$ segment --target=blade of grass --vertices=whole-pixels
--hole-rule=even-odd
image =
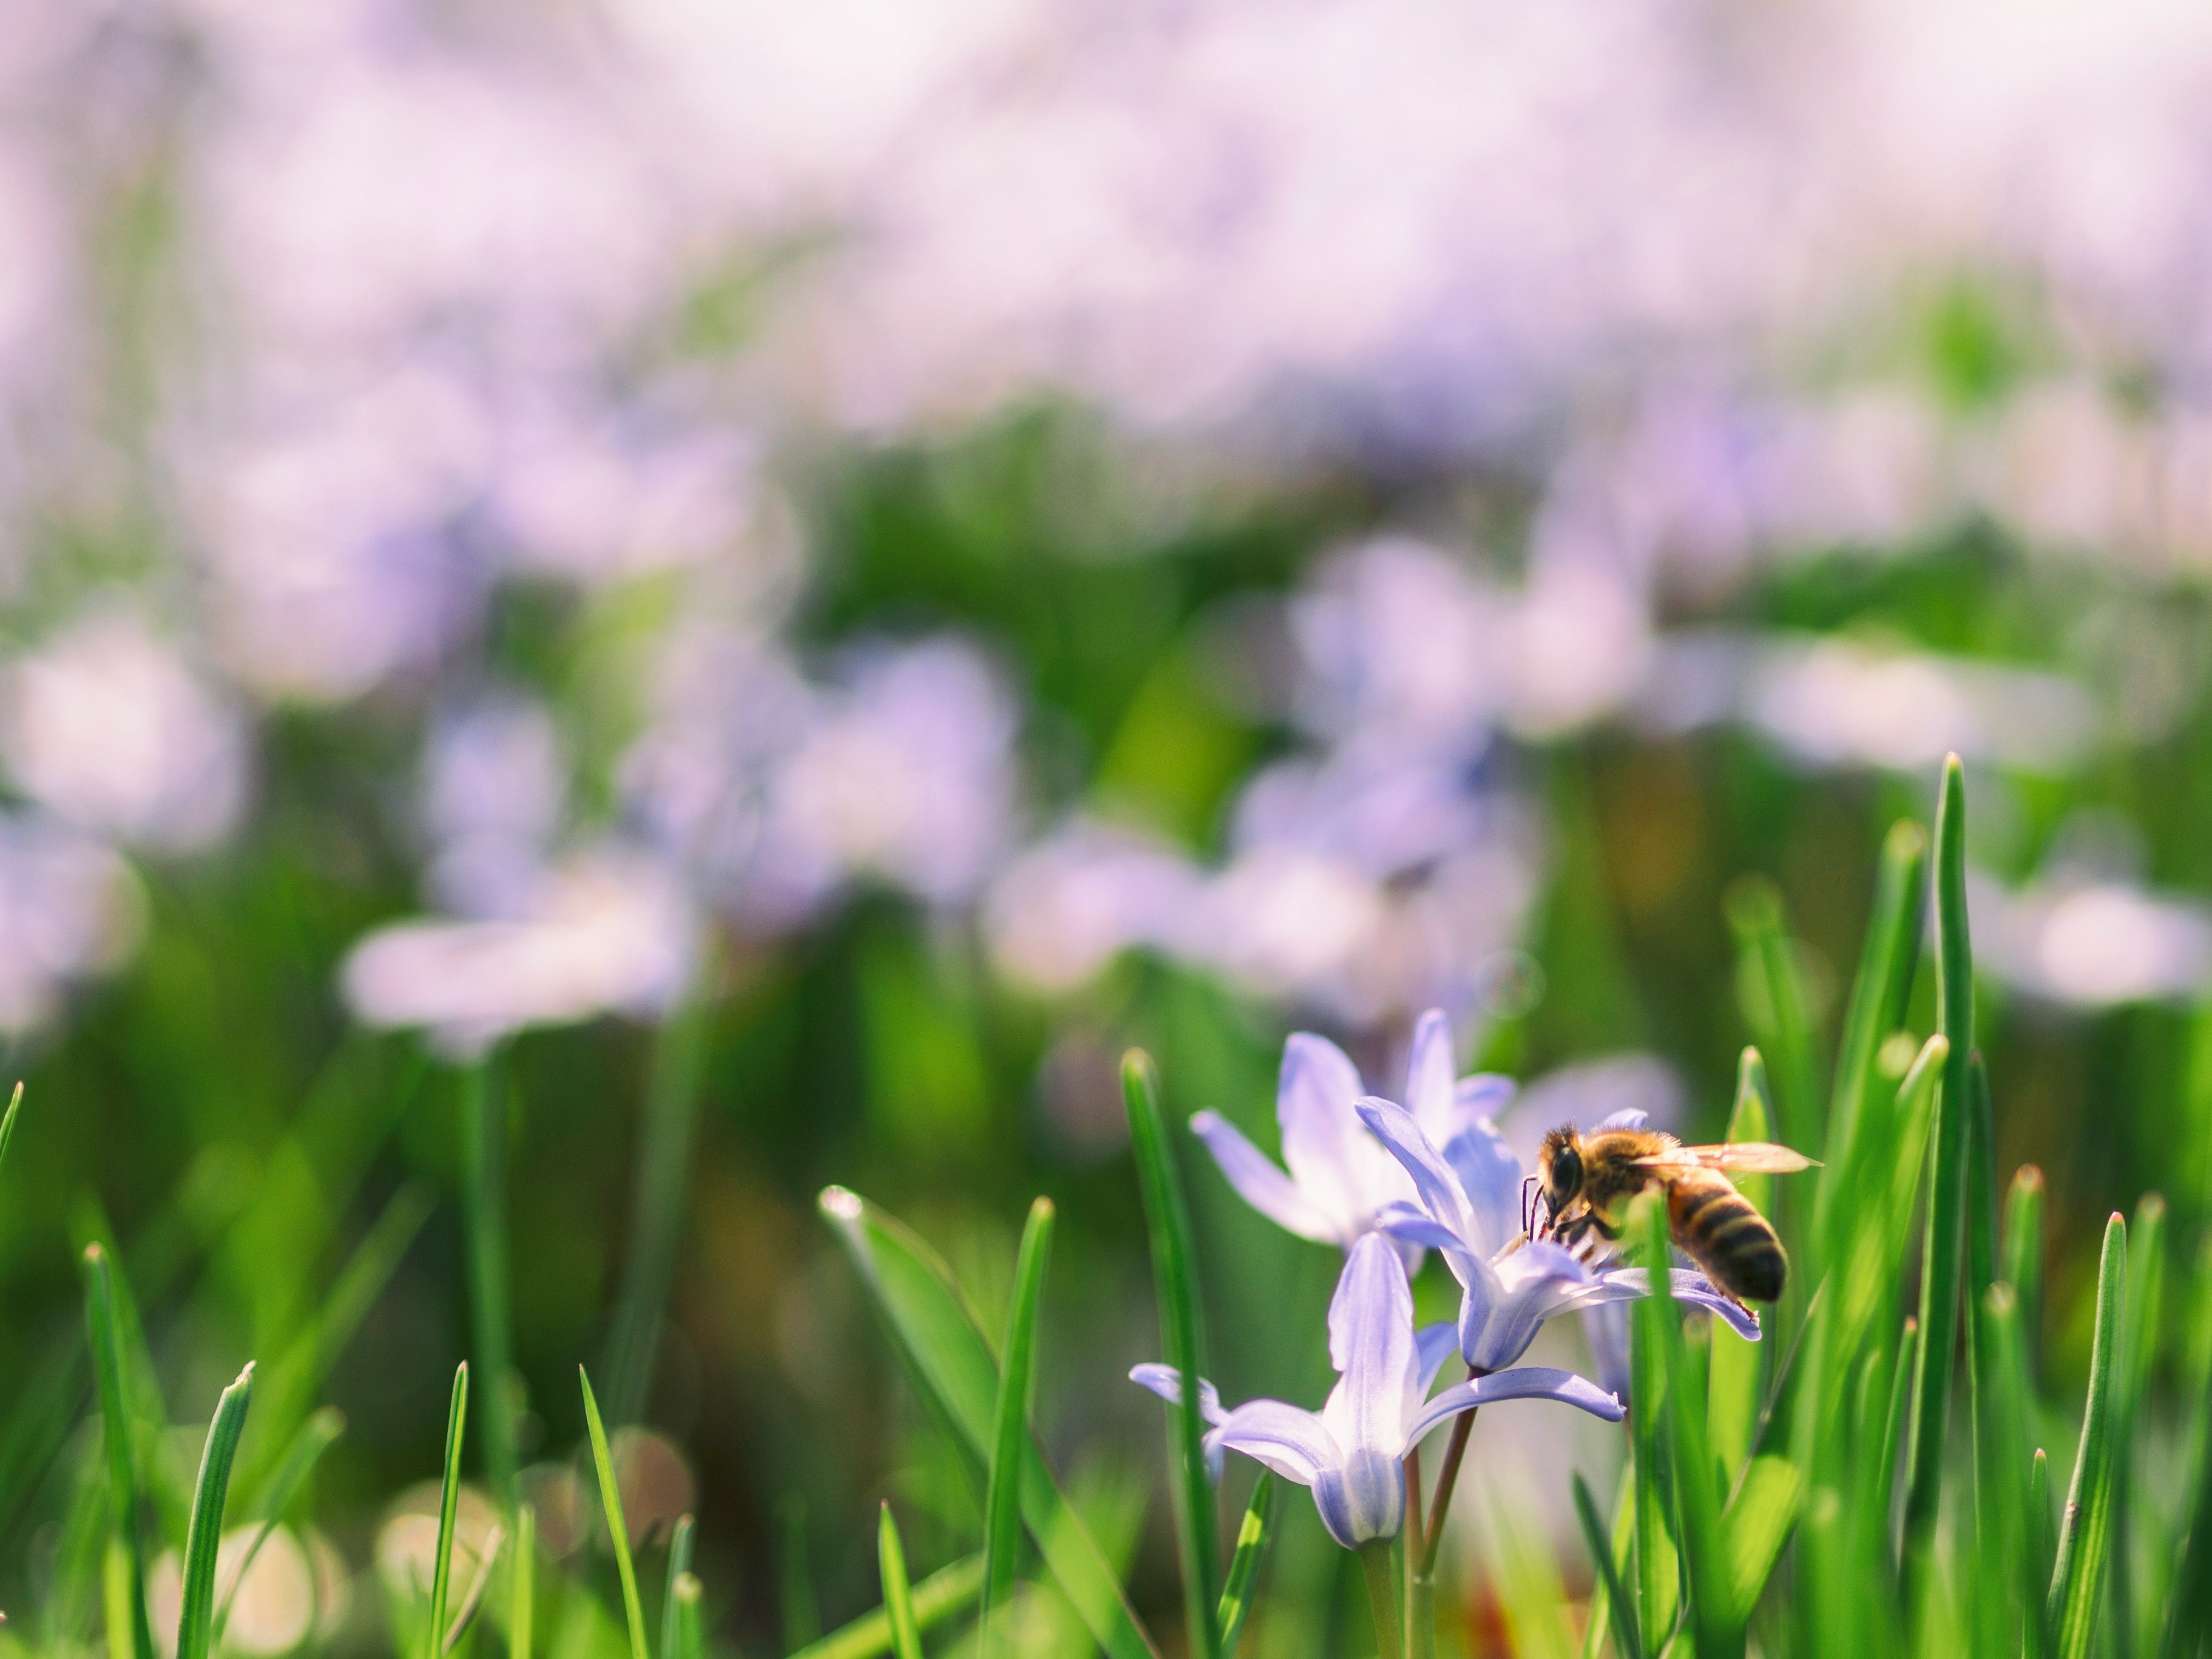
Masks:
[[[601,1414],[586,1372],[580,1365],[580,1378],[591,1447],[605,1516],[612,1544],[622,1589],[632,1659],[650,1659],[641,1603],[618,1486]]]
[[[461,1122],[465,1220],[474,1354],[482,1378],[485,1465],[495,1500],[502,1508],[514,1501],[514,1480],[519,1468],[507,1249],[504,1081],[495,1053],[487,1053],[464,1072]]]
[[[469,1389],[469,1364],[463,1360],[457,1368],[449,1401],[449,1414],[443,1455],[439,1525],[433,1568],[430,1606],[424,1636],[425,1659],[440,1659],[445,1626],[459,1497],[460,1462],[465,1435]]]
[[[2108,1575],[2112,1613],[2108,1650],[2114,1659],[2130,1659],[2150,1635],[2139,1628],[2134,1573],[2135,1486],[2133,1479],[2135,1437],[2159,1340],[2164,1273],[2165,1203],[2161,1195],[2152,1192],[2139,1201],[2129,1237],[2128,1267],[2117,1365],[2112,1454],[2111,1565]]]
[[[1223,1659],[1233,1659],[1254,1600],[1258,1577],[1273,1529],[1272,1514],[1276,1478],[1272,1471],[1263,1470],[1255,1484],[1242,1522],[1216,1616]]]
[[[344,1431],[344,1418],[335,1407],[325,1407],[313,1414],[294,1436],[259,1501],[262,1522],[225,1586],[214,1623],[213,1644],[219,1649],[238,1590],[264,1547],[324,1453]]]
[[[1680,1609],[1680,1562],[1673,1530],[1675,1509],[1665,1433],[1666,1395],[1670,1383],[1661,1345],[1649,1339],[1637,1320],[1640,1302],[1631,1308],[1631,1386],[1629,1401],[1638,1627],[1651,1649],[1664,1653]]]
[[[1739,879],[1726,896],[1727,917],[1737,942],[1744,1012],[1764,1052],[1772,1056],[1778,1121],[1787,1145],[1805,1147],[1824,1143],[1821,1103],[1817,1094],[1817,1036],[1794,943],[1789,937],[1779,890],[1762,877]]]
[[[2014,1288],[2027,1377],[2032,1389],[2038,1372],[2043,1291],[2045,1245],[2044,1232],[2045,1182],[2041,1170],[2034,1164],[2023,1164],[2015,1171],[2005,1206],[2002,1237],[2002,1277]]]
[[[667,1637],[664,1659],[703,1659],[704,1638],[703,1619],[703,1586],[697,1576],[687,1571],[671,1581],[671,1601],[675,1615],[673,1626]]]
[[[520,1502],[516,1508],[516,1536],[510,1559],[509,1613],[507,1632],[508,1659],[531,1659],[534,1619],[534,1583],[537,1543],[537,1523],[534,1505]]]
[[[2185,1448],[2179,1533],[2169,1550],[2172,1556],[2172,1590],[2166,1605],[2160,1650],[2164,1659],[2197,1654],[2212,1629],[2212,1235],[2200,1243],[2185,1387],[2191,1404]]]
[[[1643,1659],[1644,1653],[1635,1604],[1613,1559],[1612,1547],[1589,1490],[1579,1472],[1571,1476],[1573,1501],[1593,1565],[1604,1592],[1613,1638],[1622,1659]]]
[[[1922,1335],[1913,1388],[1905,1523],[1909,1605],[1920,1600],[1910,1585],[1917,1582],[1933,1544],[1944,1467],[1944,1447],[1959,1322],[1967,1180],[1967,1128],[1973,1109],[1970,1067],[1973,1045],[1973,985],[1965,875],[1965,808],[1962,765],[1955,753],[1946,760],[1936,817],[1936,929],[1939,1026],[1949,1046],[1937,1100],[1923,1249],[1919,1318]]]
[[[2100,1262],[2095,1328],[2087,1395],[2076,1460],[2058,1541],[2047,1606],[2057,1659],[2085,1659],[2095,1632],[2111,1544],[2117,1358],[2126,1275],[2127,1231],[2124,1219],[2115,1212],[2107,1223]]]
[[[1749,1343],[1718,1321],[1711,1322],[1709,1379],[1709,1434],[1711,1449],[1726,1480],[1731,1485],[1749,1458],[1759,1408],[1765,1342]],[[1747,1048],[1741,1056],[1735,1099],[1725,1138],[1731,1142],[1765,1141],[1771,1138],[1767,1081],[1763,1060],[1755,1048]],[[1737,1176],[1734,1184],[1762,1213],[1771,1209],[1771,1176]]]
[[[656,1037],[641,1131],[630,1237],[605,1358],[610,1414],[617,1426],[640,1420],[649,1393],[665,1308],[689,1213],[690,1176],[714,1006],[711,988],[717,969],[711,948],[702,954],[684,997],[660,1024]]]
[[[845,1188],[831,1187],[822,1193],[819,1207],[853,1261],[925,1410],[939,1426],[981,1494],[999,1385],[998,1368],[988,1340],[948,1268],[916,1235]],[[1103,1551],[1069,1504],[1033,1436],[1030,1455],[1024,1460],[1022,1510],[1025,1523],[1064,1595],[1111,1659],[1158,1659],[1158,1654],[1131,1608]]]
[[[1879,1527],[1884,1564],[1893,1574],[1899,1565],[1893,1522],[1896,1486],[1904,1458],[1909,1431],[1911,1380],[1917,1373],[1921,1335],[1917,1319],[1907,1317],[1900,1333],[1898,1365],[1895,1370],[1875,1471],[1874,1500],[1869,1505],[1869,1521]]]
[[[145,1555],[139,1515],[139,1501],[113,1284],[106,1252],[97,1243],[86,1246],[82,1259],[87,1285],[88,1329],[102,1414],[115,1528],[128,1560],[130,1626],[134,1659],[155,1659],[145,1595]]]
[[[678,1583],[690,1571],[695,1547],[696,1524],[693,1516],[686,1514],[679,1517],[671,1537],[661,1626],[661,1650],[664,1659],[667,1659],[677,1651],[677,1626],[679,1617],[677,1600]]]
[[[1133,1049],[1122,1060],[1123,1089],[1146,1214],[1159,1309],[1164,1356],[1182,1376],[1181,1399],[1168,1407],[1173,1480],[1190,1650],[1196,1659],[1218,1659],[1218,1637],[1213,1617],[1218,1574],[1213,1500],[1201,1443],[1204,1431],[1197,1404],[1205,1357],[1194,1246],[1179,1176],[1159,1103],[1157,1077],[1149,1057]]]
[[[958,1613],[980,1595],[983,1563],[980,1553],[944,1568],[912,1588],[910,1600],[918,1629],[927,1630]],[[891,1650],[892,1635],[888,1613],[879,1608],[793,1652],[790,1659],[871,1659]]]
[[[913,1606],[900,1535],[887,1500],[880,1505],[878,1545],[879,1564],[884,1608],[889,1620],[896,1659],[924,1659],[920,1629]]]
[[[250,1404],[253,1369],[251,1362],[222,1394],[204,1445],[195,1492],[184,1558],[182,1589],[175,1659],[206,1659],[210,1650],[219,1551],[232,1465]]]
[[[1988,1074],[1978,1049],[1968,1057],[1970,1115],[1966,1128],[1967,1163],[1964,1253],[1965,1273],[1962,1314],[1973,1500],[1978,1507],[1988,1487],[1984,1467],[1992,1455],[1984,1369],[1989,1358],[1982,1351],[1979,1315],[1987,1292],[1996,1279],[1998,1251],[1993,1114]]]
[[[488,1531],[471,1582],[443,1636],[440,1650],[441,1655],[450,1655],[455,1650],[482,1606],[500,1549],[505,1542],[505,1529],[495,1522]]]
[[[1664,1410],[1661,1424],[1680,1528],[1679,1547],[1689,1578],[1690,1624],[1698,1659],[1729,1659],[1744,1652],[1745,1634],[1729,1575],[1729,1561],[1721,1528],[1721,1499],[1705,1429],[1708,1403],[1698,1395],[1683,1338],[1680,1310],[1671,1292],[1671,1252],[1665,1212],[1659,1194],[1644,1193],[1631,1206],[1626,1236],[1636,1245],[1638,1259],[1646,1268],[1651,1291],[1631,1304],[1632,1341],[1656,1349],[1666,1379]]]
[[[1884,1040],[1905,1024],[1917,958],[1927,836],[1919,824],[1903,819],[1893,825],[1884,840],[1860,965],[1854,981],[1840,1038],[1824,1151],[1824,1168],[1816,1185],[1815,1236],[1825,1239],[1838,1188],[1853,1163],[1864,1104],[1875,1083],[1876,1057]]]
[[[1985,1293],[1980,1309],[1981,1345],[1987,1359],[1989,1453],[1980,1474],[1986,1486],[1978,1496],[1978,1586],[2002,1613],[1994,1623],[1993,1644],[2006,1652],[2024,1651],[2029,1659],[2039,1659],[2047,1646],[2042,1612],[2048,1577],[2039,1577],[2029,1487],[2030,1431],[2017,1291],[2001,1281]]]
[[[1738,1626],[1747,1621],[1774,1571],[1797,1519],[1804,1485],[1799,1471],[1788,1458],[1769,1454],[1752,1459],[1719,1520],[1724,1540],[1731,1597],[1730,1619]]]
[[[1014,1584],[1021,1534],[1020,1499],[1023,1465],[1030,1435],[1030,1413],[1034,1388],[1038,1310],[1049,1250],[1055,1211],[1049,1199],[1040,1196],[1032,1204],[1018,1251],[995,1413],[995,1429],[987,1487],[983,1589],[980,1652],[988,1659],[992,1651],[993,1612]]]

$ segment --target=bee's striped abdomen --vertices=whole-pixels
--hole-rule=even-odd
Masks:
[[[1694,1259],[1719,1287],[1740,1299],[1772,1303],[1779,1299],[1786,1282],[1787,1260],[1773,1226],[1720,1174],[1709,1169],[1686,1172],[1669,1183],[1668,1195],[1670,1231],[1676,1243]]]

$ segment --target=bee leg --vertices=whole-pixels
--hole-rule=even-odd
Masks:
[[[1534,1208],[1531,1195],[1531,1188],[1537,1183],[1539,1178],[1534,1175],[1524,1176],[1521,1194],[1521,1214],[1524,1237],[1534,1237]]]

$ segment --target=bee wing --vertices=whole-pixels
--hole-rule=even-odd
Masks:
[[[1711,1168],[1749,1173],[1792,1173],[1819,1166],[1818,1163],[1787,1147],[1772,1143],[1748,1142],[1701,1146],[1670,1146],[1662,1152],[1634,1160],[1636,1166],[1646,1168]]]

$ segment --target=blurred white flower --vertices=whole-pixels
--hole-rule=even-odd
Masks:
[[[1382,727],[1411,744],[1459,747],[1487,725],[1502,702],[1500,660],[1504,625],[1496,600],[1458,563],[1439,550],[1408,538],[1382,538],[1329,557],[1311,576],[1291,608],[1292,634],[1306,667],[1297,701],[1304,722],[1321,735],[1341,738],[1368,728]]]
[[[179,854],[202,848],[228,833],[243,810],[247,789],[247,739],[240,718],[131,611],[117,607],[97,610],[71,624],[6,669],[0,693],[0,754],[22,791],[57,816],[85,829],[155,850]]]
[[[343,972],[343,992],[356,1017],[374,1026],[428,1026],[443,1048],[472,1053],[507,1032],[530,1026],[565,1024],[612,1012],[648,1016],[666,1011],[684,988],[696,951],[697,921],[683,889],[659,863],[609,848],[578,855],[547,871],[525,915],[498,921],[420,921],[393,924],[370,933],[350,952]]]
[[[2148,1000],[2179,1000],[2200,996],[2212,983],[2212,908],[2195,898],[2155,893],[2125,880],[2062,870],[2014,893],[1978,872],[1969,877],[1970,915],[1978,963],[2022,992],[2047,1001],[2087,1008]]]
[[[223,1649],[246,1656],[276,1656],[293,1652],[318,1628],[326,1633],[333,1627],[331,1604],[343,1594],[343,1568],[329,1559],[328,1546],[313,1535],[305,1542],[288,1527],[275,1527],[264,1537],[259,1524],[227,1529],[219,1543],[216,1575],[218,1605],[227,1597],[229,1614],[223,1628]],[[165,1551],[149,1571],[147,1592],[150,1618],[161,1652],[173,1655],[183,1591],[181,1565],[177,1551]]]
[[[1875,646],[1842,637],[1760,636],[1723,630],[1686,631],[1664,638],[1647,691],[1636,703],[1637,715],[1648,729],[1667,732],[1738,718],[1762,730],[1803,763],[1817,767],[1869,766],[1910,771],[1925,770],[1954,750],[1971,761],[2045,773],[2063,772],[2097,737],[2096,709],[2085,690],[2062,675]]]
[[[135,951],[143,928],[143,901],[137,884],[125,863],[105,845],[36,818],[0,811],[0,1032],[21,1035],[52,1017],[70,984],[119,966]]]
[[[1077,821],[1010,860],[994,882],[982,914],[984,933],[1000,971],[1026,988],[1051,994],[1077,988],[1125,950],[1160,944],[1173,935],[1177,917],[1189,915],[1204,886],[1205,876],[1188,857],[1129,831]]]

